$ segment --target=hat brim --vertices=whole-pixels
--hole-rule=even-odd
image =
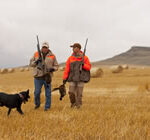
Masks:
[[[72,48],[76,48],[76,47],[80,49],[82,48],[75,46],[71,45],[73,46],[69,46]]]
[[[44,45],[43,47],[42,45],[42,49],[44,47],[49,48],[49,47]]]

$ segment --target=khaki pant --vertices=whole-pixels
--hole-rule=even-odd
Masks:
[[[76,107],[80,107],[82,104],[82,96],[84,84],[84,82],[69,82],[69,96],[71,104],[71,107],[78,106]]]

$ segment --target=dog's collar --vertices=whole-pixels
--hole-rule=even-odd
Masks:
[[[24,100],[24,96],[21,94],[18,95],[23,99],[21,100]]]

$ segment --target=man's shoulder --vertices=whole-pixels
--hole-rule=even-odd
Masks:
[[[52,51],[49,51],[47,55],[50,56],[55,56],[54,52],[53,54]]]
[[[38,51],[34,52],[34,57],[38,57],[39,55]]]
[[[74,56],[72,55],[67,58],[70,59],[74,58]]]
[[[35,51],[34,54],[38,54],[38,51]]]
[[[87,58],[89,57],[85,55],[84,57]]]

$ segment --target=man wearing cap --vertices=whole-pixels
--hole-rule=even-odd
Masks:
[[[33,57],[31,58],[30,62],[30,66],[34,67],[33,68],[34,84],[35,87],[34,96],[35,109],[38,109],[40,106],[40,99],[41,89],[44,84],[45,90],[45,95],[46,99],[45,104],[45,111],[49,110],[51,106],[51,81],[53,72],[58,70],[58,63],[55,56],[49,48],[49,46],[48,42],[43,42],[41,52],[42,59],[43,60],[39,59],[39,53],[37,52],[35,52]],[[42,63],[43,68],[41,69],[38,68],[38,63]]]
[[[72,54],[68,59],[66,63],[66,66],[63,77],[63,84],[65,84],[68,80],[69,84],[69,96],[71,104],[71,108],[75,107],[80,108],[82,104],[82,96],[84,84],[84,79],[81,79],[80,76],[81,73],[80,68],[81,67],[85,70],[90,72],[91,66],[90,62],[87,56],[84,56],[83,63],[81,63],[83,55],[83,52],[81,50],[81,45],[78,43],[76,43],[69,47],[71,47],[73,48],[73,52]]]

